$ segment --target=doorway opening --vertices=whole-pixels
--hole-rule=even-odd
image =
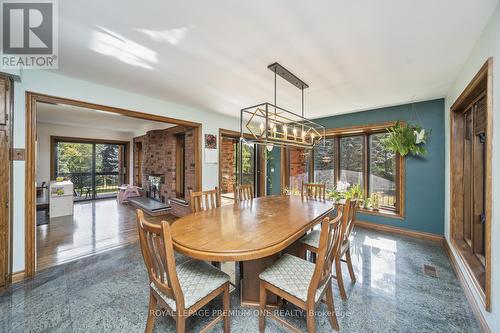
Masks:
[[[234,203],[234,186],[239,183],[239,164],[241,163],[242,167],[242,184],[249,184],[253,185],[255,196],[262,196],[266,195],[266,162],[264,149],[260,145],[254,144],[247,144],[245,143],[241,145],[242,153],[242,157],[240,162],[239,156],[240,144],[240,133],[233,131],[220,129],[219,132],[219,180],[222,204]]]
[[[27,175],[26,192],[33,195],[27,195],[26,210],[26,265],[25,276],[30,277],[37,271],[132,243],[138,240],[135,215],[135,208],[142,208],[149,216],[150,221],[173,221],[187,212],[189,205],[185,196],[191,189],[197,192],[201,187],[201,151],[201,124],[56,97],[27,93],[28,107],[26,171]],[[153,184],[152,179],[160,180]]]

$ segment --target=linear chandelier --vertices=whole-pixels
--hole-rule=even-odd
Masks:
[[[266,145],[270,151],[273,146],[294,146],[308,149],[312,149],[316,145],[323,140],[325,133],[324,127],[304,117],[304,89],[309,87],[306,83],[278,63],[273,63],[267,67],[274,72],[274,104],[266,102],[242,109],[240,116],[240,135],[242,139],[249,143]],[[301,115],[287,110],[276,105],[276,85],[277,75],[278,75],[301,90],[302,104]],[[244,134],[250,134],[246,139]]]

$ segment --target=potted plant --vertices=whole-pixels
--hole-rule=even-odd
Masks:
[[[405,156],[409,154],[416,156],[424,156],[426,152],[425,144],[430,134],[430,132],[417,125],[406,124],[399,121],[393,126],[388,129],[388,136],[383,141],[384,144],[387,150]]]
[[[350,187],[349,188],[346,192],[345,198],[348,199],[357,199],[359,207],[362,207],[364,202],[364,192],[360,184],[355,184]]]
[[[380,207],[380,203],[381,197],[379,193],[377,192],[373,192],[370,198],[373,210],[378,211]]]
[[[372,202],[370,197],[369,197],[365,199],[363,204],[363,208],[366,209],[371,209],[372,207]]]
[[[335,187],[334,189],[327,191],[327,198],[333,201],[335,205],[336,204],[340,203],[340,201],[346,198],[346,193],[350,185],[348,182],[339,181]]]

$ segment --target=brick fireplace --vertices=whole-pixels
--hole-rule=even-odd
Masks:
[[[194,129],[189,127],[181,126],[177,126],[162,130],[153,130],[148,132],[142,136],[134,138],[134,156],[139,153],[135,143],[141,143],[142,157],[140,167],[142,171],[142,183],[145,190],[149,183],[148,175],[161,177],[162,181],[160,188],[160,198],[164,201],[177,197],[176,188],[176,175],[177,161],[176,157],[177,141],[177,136],[181,134],[184,138],[185,159],[184,164],[185,181],[184,186],[184,196],[177,199],[187,200],[189,196],[189,190],[195,188],[196,177],[195,172],[195,154]],[[137,170],[134,170],[134,179],[136,179]]]

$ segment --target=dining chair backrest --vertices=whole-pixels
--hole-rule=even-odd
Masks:
[[[141,250],[146,268],[149,276],[150,283],[152,283],[162,292],[169,297],[176,300],[177,308],[184,308],[184,299],[182,290],[180,286],[176,270],[176,265],[169,222],[162,221],[160,225],[147,222],[144,217],[143,211],[137,208],[136,212]]]
[[[220,195],[219,191],[217,187],[214,188],[216,189],[204,191],[194,192],[190,189],[190,203],[192,213],[213,209],[219,207],[220,207]]]
[[[326,198],[326,188],[325,184],[321,184],[303,183],[302,186],[301,191],[301,195],[304,199],[304,197],[312,199],[320,199],[325,200]]]
[[[340,213],[331,221],[327,216],[323,221],[321,225],[321,231],[318,251],[316,261],[315,269],[308,290],[308,295],[307,299],[314,301],[317,290],[322,287],[325,283],[329,283],[332,271],[332,267],[335,257],[339,254],[342,237],[342,225],[341,221],[342,217],[342,213]]]
[[[254,198],[254,194],[253,185],[249,184],[243,184],[241,185],[234,185],[234,201],[236,202],[252,200]]]
[[[343,206],[342,211],[343,218],[342,225],[343,242],[344,241],[348,240],[350,236],[353,229],[355,220],[355,216],[358,205],[358,200],[356,199],[352,200],[348,198]]]

